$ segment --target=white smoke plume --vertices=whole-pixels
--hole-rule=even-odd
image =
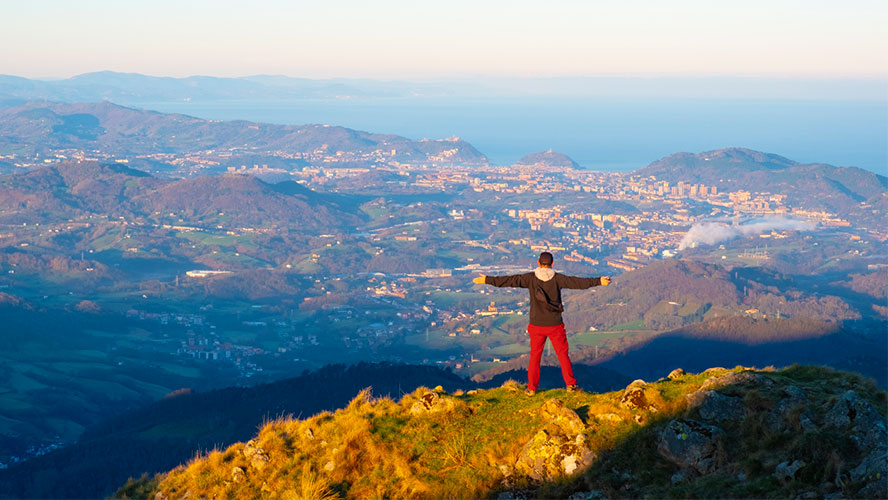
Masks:
[[[740,222],[727,223],[718,221],[711,221],[695,223],[681,240],[678,249],[682,250],[700,245],[711,245],[738,237],[762,234],[774,230],[813,230],[815,226],[808,222],[782,217],[766,217]]]

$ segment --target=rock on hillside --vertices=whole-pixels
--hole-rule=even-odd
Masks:
[[[886,494],[886,394],[862,377],[825,368],[795,366],[781,370],[711,369],[697,375],[676,371],[656,382],[635,381],[623,391],[599,394],[544,391],[528,398],[513,380],[496,389],[447,392],[421,388],[399,400],[373,398],[371,390],[362,391],[346,408],[300,420],[282,419],[267,424],[251,442],[215,451],[153,478],[130,482],[117,492],[116,498],[252,497],[286,497],[310,494],[317,498],[483,498],[663,498],[667,497],[794,498],[884,498]]]
[[[554,151],[550,149],[546,151],[529,154],[524,156],[518,160],[517,165],[537,165],[546,167],[570,169],[577,169],[581,166],[564,153]]]

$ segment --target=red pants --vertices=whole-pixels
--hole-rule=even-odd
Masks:
[[[530,324],[528,328],[531,349],[528,370],[528,389],[537,390],[540,377],[540,363],[546,339],[550,339],[559,361],[566,386],[576,385],[577,381],[574,377],[571,363],[568,352],[569,348],[566,336],[566,332],[563,324],[555,326],[538,326]]]

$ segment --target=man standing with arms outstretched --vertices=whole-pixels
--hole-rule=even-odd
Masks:
[[[472,281],[477,284],[486,284],[498,287],[517,287],[529,289],[530,301],[530,321],[528,327],[531,349],[528,370],[528,384],[525,393],[532,397],[537,391],[540,375],[540,361],[547,337],[551,341],[560,362],[563,378],[569,392],[581,391],[573,374],[572,365],[568,353],[569,349],[562,317],[563,307],[560,289],[585,289],[596,286],[606,286],[611,282],[609,277],[580,278],[559,274],[552,269],[554,258],[550,252],[542,252],[538,260],[538,267],[533,272],[509,276],[488,276],[481,274]]]

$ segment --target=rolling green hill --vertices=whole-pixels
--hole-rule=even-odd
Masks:
[[[0,222],[10,224],[42,222],[63,222],[77,216],[94,216],[103,220],[165,217],[169,215],[171,224],[224,224],[228,226],[269,226],[282,225],[295,230],[317,231],[355,223],[360,220],[346,198],[334,195],[319,194],[293,182],[269,184],[248,175],[227,175],[174,180],[156,178],[137,170],[114,164],[101,164],[93,162],[77,163],[71,162],[0,177]]]
[[[707,324],[724,318],[739,317],[751,318],[755,324],[763,327],[762,341],[792,338],[791,321],[781,323],[780,327],[764,328],[768,320],[796,318],[823,324],[822,331],[829,331],[841,321],[859,319],[860,313],[837,296],[814,296],[807,288],[780,277],[778,273],[766,270],[738,269],[732,270],[716,265],[687,260],[658,261],[637,270],[625,273],[615,278],[611,286],[592,289],[570,295],[566,301],[566,323],[569,329],[591,324],[600,329],[614,329],[626,325],[661,331],[671,330],[697,323]],[[807,323],[802,330],[811,331]]]

